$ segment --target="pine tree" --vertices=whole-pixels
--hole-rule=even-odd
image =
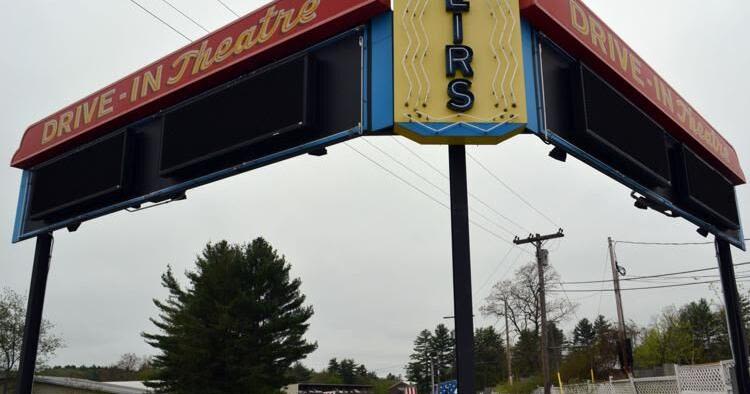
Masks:
[[[521,331],[516,342],[512,353],[514,374],[520,377],[529,377],[541,370],[540,365],[540,351],[539,337],[535,331],[528,329]]]
[[[594,343],[597,334],[593,326],[587,318],[583,318],[578,322],[573,331],[573,344],[580,346],[590,346]]]
[[[446,381],[454,378],[455,358],[455,342],[452,334],[444,324],[439,324],[435,329],[432,337],[430,347],[433,358],[436,377],[436,381]]]
[[[207,245],[196,261],[196,270],[186,273],[190,285],[181,288],[170,267],[162,277],[162,284],[170,293],[165,301],[153,300],[160,312],[159,319],[150,319],[162,333],[156,334],[142,333],[148,343],[162,352],[152,360],[158,372],[150,386],[158,392],[211,394],[216,393],[272,393],[291,382],[287,372],[290,366],[317,348],[303,338],[309,326],[308,321],[313,313],[312,307],[304,306],[305,296],[300,293],[301,280],[289,277],[290,265],[264,239],[259,238],[246,245],[230,245],[225,241]]]
[[[432,356],[432,333],[428,330],[422,330],[415,340],[413,353],[410,356],[411,362],[406,366],[407,378],[410,381],[416,383],[419,392],[424,393],[430,392],[431,376],[431,370],[430,365]]]
[[[507,376],[507,365],[505,357],[505,349],[501,335],[491,326],[484,328],[480,328],[475,331],[474,339],[475,361],[475,376],[477,388],[489,388],[495,386]]]
[[[596,335],[598,341],[608,336],[609,332],[612,330],[612,326],[610,322],[602,315],[598,315],[598,316],[595,320],[593,325],[593,329]]]

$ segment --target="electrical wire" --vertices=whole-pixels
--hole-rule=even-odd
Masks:
[[[240,15],[227,5],[224,1],[220,0],[217,0],[221,5],[234,15],[239,18],[240,16]]]
[[[613,241],[617,244],[641,245],[652,246],[674,246],[697,245],[701,245],[714,244],[714,241],[702,242],[655,242],[633,241]],[[744,241],[750,241],[750,238],[745,238]]]
[[[195,20],[175,6],[169,1],[167,0],[160,0],[179,13],[194,24],[208,34],[209,30]]]
[[[421,189],[410,182],[368,156],[356,148],[351,144],[345,141],[344,145],[348,147],[367,160],[392,176],[396,178],[408,186],[446,209],[450,210],[450,206],[439,200],[427,192]],[[511,241],[504,238],[495,232],[475,221],[470,219],[470,223],[483,230],[492,236],[512,246],[516,245]],[[531,255],[531,252],[521,248],[518,249]]]
[[[690,283],[676,284],[643,287],[621,288],[620,291],[630,291],[639,290],[658,289],[689,286],[704,284],[710,284],[720,282],[719,280],[713,280],[711,281],[706,281]],[[602,291],[607,292],[611,292],[615,291],[614,287],[609,289],[580,289],[568,290],[568,292],[598,292]],[[552,289],[547,292],[561,292],[561,290]],[[742,281],[743,283],[749,281]]]
[[[651,278],[658,278],[692,273],[709,271],[718,269],[718,267],[710,267],[706,268],[684,271],[651,275],[622,278],[621,277],[620,281],[630,281]],[[599,283],[612,282],[612,280],[594,280],[590,281],[586,281],[566,282],[564,283],[570,285],[583,284],[588,284]],[[741,263],[734,264],[735,267],[741,266],[750,265],[750,261]]]
[[[492,273],[486,277],[485,281],[474,291],[473,298],[477,298],[476,297],[492,279],[499,269],[500,267],[510,254],[513,250],[514,248],[510,247],[508,250],[496,266]]]
[[[134,0],[129,0],[129,1],[137,6],[147,13],[178,34],[184,38],[188,41],[192,41],[189,37],[184,34],[161,18]]]
[[[514,195],[526,205],[533,210],[542,217],[555,227],[560,228],[551,218],[543,213],[517,192],[507,184],[503,181],[493,172],[483,164],[475,157],[471,153],[467,151],[467,156],[486,172],[501,185],[509,191]]]
[[[397,137],[391,136],[393,140],[427,166],[447,180],[451,179],[446,173],[425,159],[405,144]],[[469,190],[468,195],[473,199],[493,212],[505,220],[526,232],[531,233],[531,231],[527,229],[522,225],[495,209]]]
[[[424,181],[436,189],[449,198],[451,193],[441,186],[436,184],[415,170],[372,142],[365,138],[363,141],[411,173]],[[469,207],[470,211],[486,220],[496,226],[503,231],[512,236],[517,235],[514,232],[473,208]]]
[[[560,286],[562,292],[569,303],[574,316],[576,318],[576,322],[581,320],[577,314],[576,309],[568,294],[568,293],[565,288],[562,281],[559,280],[557,281]]]
[[[601,283],[602,281],[601,289],[603,289],[605,284],[604,278],[606,275],[606,271],[607,267],[611,264],[609,260],[609,251],[607,250],[605,254],[605,263],[602,272],[601,279],[602,277]],[[597,310],[597,316],[599,316],[601,311],[601,307],[603,295],[603,293],[600,293]]]

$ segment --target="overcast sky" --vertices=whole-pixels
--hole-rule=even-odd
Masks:
[[[424,328],[433,328],[452,312],[449,212],[367,161],[342,144],[323,157],[303,156],[190,191],[187,200],[139,213],[121,212],[83,224],[77,233],[57,232],[44,313],[67,343],[51,364],[110,364],[124,353],[153,354],[138,333],[154,329],[147,319],[157,313],[150,299],[165,296],[159,277],[169,263],[180,273],[192,267],[195,256],[207,241],[244,242],[263,235],[292,263],[294,275],[302,278],[304,291],[315,310],[308,338],[320,346],[304,363],[321,369],[331,357],[350,357],[381,374],[402,372],[417,333]],[[0,285],[26,294],[30,280],[34,241],[10,244],[21,171],[7,166],[26,126],[185,44],[184,39],[126,0],[1,0],[0,5],[0,36],[5,37],[0,65],[0,164],[0,255]],[[735,146],[746,173],[750,173],[750,136],[747,132],[750,55],[743,44],[750,7],[747,1],[654,0],[585,1]],[[610,279],[607,236],[620,240],[696,242],[703,241],[692,224],[633,208],[628,189],[571,158],[565,164],[547,158],[548,147],[532,136],[518,136],[498,146],[468,147],[469,152],[566,231],[565,239],[551,244],[551,262],[565,281]],[[619,244],[616,253],[630,275],[644,275],[715,266],[713,246],[649,247]],[[530,256],[515,249],[501,262],[511,246],[473,225],[470,232],[476,310],[494,282],[511,276],[513,269],[529,261]],[[469,189],[488,203],[535,233],[557,230],[469,160]],[[625,292],[625,316],[645,326],[665,307],[707,297],[718,303],[717,288],[701,285],[675,289]],[[181,9],[213,30],[234,18],[216,1],[174,0]],[[616,316],[611,294],[571,293],[570,298],[581,304],[575,316],[564,325],[567,333],[578,317]],[[389,137],[371,137],[370,141],[447,189],[447,182]],[[448,197],[398,166],[362,140],[350,144],[447,204]],[[192,39],[203,33],[158,0],[140,0]],[[428,161],[447,172],[447,147],[422,147],[402,139]],[[742,219],[750,218],[750,194],[746,185],[738,189]],[[246,12],[263,5],[264,1],[224,0],[237,11]],[[477,310],[476,327],[497,324],[496,319],[482,317]],[[734,250],[735,262],[750,261],[750,254]],[[501,224],[503,220],[476,203],[474,207]],[[494,225],[475,215],[473,219],[501,234]]]

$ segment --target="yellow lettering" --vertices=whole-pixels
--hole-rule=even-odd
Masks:
[[[70,124],[74,116],[73,111],[67,111],[61,115],[56,134],[58,137],[62,135],[63,132],[67,133],[71,132]]]
[[[78,105],[76,108],[75,114],[74,125],[74,129],[78,129],[80,125],[81,116],[81,112],[82,110],[81,105]]]
[[[666,84],[656,77],[654,77],[657,87],[656,91],[657,93],[657,98],[664,104],[668,106],[670,110],[674,112],[674,105],[672,93],[671,89],[666,86]]]
[[[618,59],[621,67],[623,71],[627,71],[628,65],[629,52],[627,48],[617,40],[615,38],[615,47]]]
[[[135,102],[138,98],[138,88],[140,85],[140,76],[136,76],[133,80],[132,82],[130,96],[130,100],[131,102]]]
[[[208,68],[213,62],[211,58],[212,48],[208,48],[208,43],[206,39],[202,43],[193,66],[192,74],[195,74]]]
[[[687,106],[682,100],[678,98],[676,101],[676,104],[678,108],[677,113],[678,119],[679,119],[681,123],[685,123],[687,120]]]
[[[173,70],[179,63],[180,65],[178,72],[167,80],[167,84],[172,85],[180,81],[186,71],[192,58],[197,58],[198,54],[198,50],[191,50],[184,53],[178,57],[172,65]]]
[[[589,35],[589,29],[588,20],[585,12],[582,6],[575,1],[574,0],[570,0],[571,21],[573,25],[581,34],[585,35]]]
[[[97,104],[99,100],[99,96],[95,97],[91,103],[87,102],[84,102],[83,104],[84,124],[87,124],[91,122],[93,118]]]
[[[219,44],[216,50],[214,58],[214,63],[219,63],[232,55],[231,51],[233,40],[231,37],[227,37]]]
[[[243,31],[238,37],[235,46],[234,54],[238,54],[245,50],[247,50],[254,46],[256,42],[254,38],[257,28],[257,26],[253,26]]]
[[[630,57],[631,75],[640,85],[644,86],[645,84],[641,76],[641,63],[637,56],[631,54]]]
[[[98,118],[100,118],[112,112],[113,112],[113,106],[111,105],[112,101],[112,97],[115,93],[115,89],[112,89],[100,95],[99,104]]]
[[[268,8],[265,16],[261,18],[260,23],[260,28],[257,40],[259,44],[266,41],[272,37],[278,25],[279,20],[277,18],[270,33],[268,29],[270,22],[278,13],[274,5]]]
[[[280,10],[279,13],[278,19],[284,21],[281,25],[281,30],[283,34],[291,30],[296,26],[299,21],[293,17],[295,10],[291,9],[289,10]]]
[[[307,0],[301,7],[296,21],[300,24],[304,24],[308,23],[313,20],[317,17],[316,11],[320,4],[320,0]]]
[[[55,119],[51,119],[44,124],[44,128],[42,138],[42,144],[46,144],[54,138],[57,132],[57,122]]]
[[[157,92],[161,86],[162,74],[163,66],[159,65],[156,72],[155,78],[151,71],[147,71],[144,75],[143,84],[141,90],[141,97],[145,97],[149,93],[149,89],[153,92]]]
[[[591,40],[594,45],[598,45],[602,51],[602,53],[606,55],[607,51],[606,47],[605,42],[606,37],[605,32],[601,25],[592,17],[594,16],[589,16],[591,29]]]
[[[614,41],[613,36],[611,32],[607,32],[608,41],[609,55],[612,61],[615,61],[614,45],[613,42]]]

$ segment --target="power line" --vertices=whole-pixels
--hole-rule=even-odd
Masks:
[[[652,289],[658,289],[676,287],[692,286],[693,285],[708,284],[720,282],[720,280],[714,280],[710,281],[706,281],[690,283],[677,284],[654,286],[643,287],[623,288],[619,289],[622,291],[645,290]],[[568,290],[568,292],[610,292],[614,291],[614,289],[577,289],[573,290]],[[561,292],[561,290],[547,290],[553,292]],[[741,282],[747,282],[746,280]]]
[[[581,321],[578,315],[577,314],[576,309],[567,292],[562,282],[558,279],[557,283],[558,282],[562,291],[562,292],[569,303],[573,313],[577,321]],[[555,289],[550,289],[553,290]]]
[[[209,30],[195,20],[175,6],[170,2],[167,0],[160,0],[179,13],[194,24],[208,34]]]
[[[644,245],[651,246],[673,246],[696,245],[701,245],[714,244],[714,241],[702,242],[656,242],[634,241],[615,241],[616,244]],[[745,238],[744,241],[750,241],[750,238]]]
[[[503,263],[514,249],[512,247],[508,249],[508,250],[498,263],[495,268],[491,274],[487,276],[483,284],[474,291],[473,298],[476,298],[477,294],[479,294],[484,287],[488,284],[497,272]]]
[[[343,144],[353,150],[368,161],[380,168],[384,171],[393,176],[408,186],[436,203],[449,210],[450,210],[450,206],[439,200],[430,194],[416,186],[407,180],[368,156],[347,142]],[[473,220],[469,220],[472,224],[498,239],[509,244],[515,246],[512,242],[504,238],[495,232]],[[521,248],[519,248],[522,252],[531,253]]]
[[[443,171],[432,164],[405,144],[397,137],[393,136],[390,137],[402,147],[434,171],[443,177],[444,179],[449,180],[449,176]],[[531,231],[527,229],[522,225],[503,214],[485,202],[472,192],[468,192],[469,196],[505,220],[523,230],[530,233]]]
[[[558,225],[550,218],[535,207],[527,200],[507,184],[503,181],[493,172],[483,164],[475,157],[471,153],[467,151],[468,157],[500,184],[514,195],[529,207],[555,227],[559,228],[561,226]]]
[[[606,273],[607,267],[611,264],[609,260],[609,255],[608,250],[606,254],[605,252],[605,263],[603,267],[601,278],[602,278],[602,283],[601,287],[603,290],[605,281],[604,280]],[[600,315],[603,295],[603,293],[600,293],[597,310],[597,316]]]
[[[450,193],[443,187],[433,182],[389,153],[375,144],[365,138],[363,141],[383,154],[403,168],[424,181],[442,193],[446,196],[450,197]],[[512,236],[516,235],[515,233],[475,209],[470,207],[470,211],[486,220]]]
[[[217,0],[221,5],[237,17],[238,17],[239,19],[240,15],[227,5],[224,1],[220,0]]]
[[[153,17],[165,25],[188,41],[192,41],[190,38],[171,25],[149,10],[134,0],[130,0],[130,2],[134,4]]]
[[[655,275],[639,276],[619,279],[622,281],[630,281],[642,279],[654,278],[658,278],[670,276],[709,271],[718,269],[718,267],[711,267],[707,268],[684,271],[677,272],[658,274]],[[578,284],[588,284],[599,283],[612,282],[612,280],[593,280],[590,281],[565,282],[565,284],[573,285]],[[741,266],[750,265],[750,262],[744,262],[742,263],[734,264],[735,267]]]
[[[434,197],[430,194],[424,191],[418,187],[414,185],[407,180],[386,167],[382,165],[359,150],[347,142],[343,144],[353,150],[367,160],[380,168],[415,190],[422,194],[431,200],[447,209],[451,209],[448,205]]]

